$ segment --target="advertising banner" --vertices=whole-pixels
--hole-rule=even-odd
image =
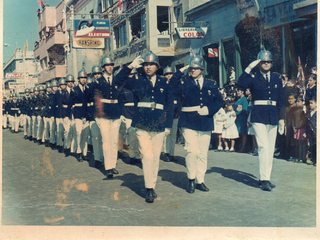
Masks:
[[[178,33],[179,38],[184,39],[199,39],[204,38],[207,32],[208,28],[206,27],[177,27],[176,29],[177,35]]]
[[[103,19],[92,19],[88,20],[74,20],[74,35],[75,37],[88,38],[109,38],[110,36],[110,24],[109,20]]]

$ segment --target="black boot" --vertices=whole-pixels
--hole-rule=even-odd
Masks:
[[[76,158],[78,161],[79,162],[83,162],[82,154],[78,153],[80,154],[76,154]]]
[[[146,191],[145,201],[148,203],[153,203],[155,198],[154,195],[154,190],[151,188],[147,188]]]
[[[195,189],[195,179],[188,179],[188,182],[187,189],[186,189],[188,193],[194,193]]]
[[[64,151],[65,157],[69,157],[71,154],[70,149],[64,149]]]
[[[112,179],[113,178],[113,174],[112,169],[107,170],[105,171],[105,175],[108,179]]]

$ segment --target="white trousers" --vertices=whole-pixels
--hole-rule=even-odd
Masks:
[[[81,153],[85,156],[87,156],[88,141],[89,131],[89,122],[85,121],[87,120],[78,119],[74,119],[75,133],[75,146],[76,152],[77,154]]]
[[[44,142],[47,140],[49,140],[50,130],[50,122],[49,124],[50,118],[46,117],[43,117],[43,127],[42,138],[41,138],[43,143]]]
[[[136,132],[139,143],[141,156],[142,156],[142,161],[144,177],[145,187],[148,188],[155,188],[156,185],[159,168],[160,156],[164,138],[165,134],[164,132],[149,132],[138,128]]]
[[[49,141],[50,143],[55,144],[56,142],[56,122],[54,117],[51,117],[49,120],[49,136],[50,134]]]
[[[174,156],[174,152],[176,141],[177,132],[178,128],[178,119],[173,119],[173,122],[171,130],[169,135],[164,137],[163,151],[164,153],[168,153],[170,156]]]
[[[73,138],[74,132],[74,124],[72,120],[70,118],[66,117],[64,118],[63,119],[64,137],[64,148],[66,149],[70,149],[72,153],[73,151],[74,153],[74,145],[71,143]]]
[[[21,114],[19,117],[19,126],[22,127],[24,126],[26,115],[25,114]]]
[[[7,128],[8,116],[6,113],[2,115],[2,120],[3,128]]]
[[[96,118],[96,122],[100,129],[102,140],[102,145],[104,160],[104,165],[106,170],[109,170],[116,167],[118,152],[119,131],[121,120],[119,119],[112,119]]]
[[[130,158],[140,159],[141,158],[139,148],[139,142],[137,138],[136,129],[137,128],[132,127],[128,129],[127,139],[128,145],[128,154]]]
[[[37,140],[41,140],[43,135],[44,124],[43,119],[41,116],[37,116],[36,118],[37,122],[37,131],[36,136]]]
[[[37,135],[36,136],[37,132],[37,117],[34,115],[32,115],[31,119],[32,117],[32,138],[33,138],[35,139]]]
[[[11,118],[11,130],[16,132],[20,131],[19,130],[20,116],[14,115],[15,116],[10,116],[9,119]]]
[[[100,130],[96,122],[97,121],[90,121],[89,128],[90,126],[90,135],[91,143],[93,148],[94,160],[98,161],[102,161],[103,157],[102,146],[102,139],[101,135]]]
[[[62,118],[56,118],[56,135],[57,133],[56,140],[56,145],[60,147],[63,146],[64,131],[63,120]]]
[[[252,123],[253,129],[254,129],[258,147],[259,160],[259,164],[260,180],[264,180],[269,181],[271,177],[271,174],[273,162],[273,158],[274,152],[277,133],[277,125],[267,125],[260,123]]]
[[[211,135],[211,131],[197,131],[185,128],[182,128],[183,134],[185,141],[185,147],[187,151],[186,160],[187,174],[189,179],[195,179],[197,183],[204,183],[205,174],[207,169],[207,163],[208,153]]]
[[[32,120],[31,116],[28,116],[27,114],[26,118],[27,130],[27,135],[28,137],[32,136]]]
[[[24,115],[23,120],[23,130],[24,136],[27,136],[28,124],[28,120],[26,119],[30,117],[26,115]]]

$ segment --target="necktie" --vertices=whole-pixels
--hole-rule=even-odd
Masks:
[[[200,84],[198,79],[196,79],[196,83],[199,89],[201,89]]]
[[[265,76],[265,78],[269,83],[269,78],[267,73]]]
[[[110,85],[111,85],[110,77],[107,77],[107,80]]]

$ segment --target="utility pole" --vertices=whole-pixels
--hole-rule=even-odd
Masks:
[[[74,37],[74,31],[75,33],[74,24],[74,6],[72,5],[70,6],[71,16],[70,15],[71,23],[71,34],[70,34],[72,37],[71,41],[72,43],[72,50],[71,48],[72,56],[73,70],[73,74],[76,79],[77,73],[77,49],[75,49],[73,45]]]

